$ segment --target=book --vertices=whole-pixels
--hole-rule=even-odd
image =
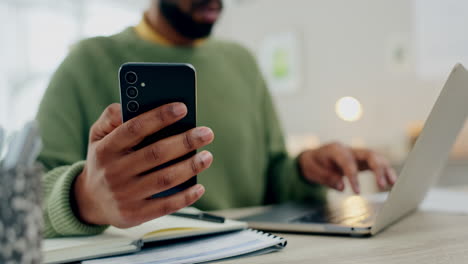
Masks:
[[[114,227],[110,227],[102,234],[94,236],[78,237],[71,237],[44,239],[42,252],[44,257],[44,263],[59,263],[85,260],[100,257],[111,256],[140,251],[142,247],[145,243],[170,240],[191,237],[213,234],[246,229],[248,225],[244,222],[226,219],[224,223],[217,223],[169,215],[166,215],[138,226],[126,229],[121,229]]]
[[[287,241],[283,238],[259,231],[251,229],[237,231],[229,233],[221,234],[178,242],[161,244],[156,247],[144,249],[137,253],[114,257],[102,258],[83,262],[83,264],[125,264],[129,263],[148,264],[174,264],[205,263],[210,261],[230,259],[238,257],[258,255],[263,254],[282,249],[286,246]]]

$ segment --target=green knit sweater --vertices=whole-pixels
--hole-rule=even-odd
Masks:
[[[206,187],[206,194],[194,205],[200,209],[209,210],[253,206],[289,200],[319,199],[323,198],[323,189],[318,186],[305,183],[299,173],[296,160],[287,156],[283,136],[268,90],[252,55],[239,45],[223,41],[209,40],[197,47],[170,47],[151,43],[139,38],[132,27],[112,37],[101,37],[85,40],[74,46],[68,56],[55,73],[41,103],[37,118],[39,122],[44,145],[40,160],[49,171],[43,178],[45,196],[44,205],[45,237],[96,234],[102,232],[107,226],[94,226],[83,223],[75,215],[70,201],[74,179],[82,171],[86,157],[89,129],[108,105],[119,101],[119,88],[117,74],[120,65],[126,62],[180,62],[193,64],[197,71],[198,89],[198,125],[211,127],[215,134],[215,141],[205,148],[213,153],[214,161],[211,168],[199,175],[198,181]]]

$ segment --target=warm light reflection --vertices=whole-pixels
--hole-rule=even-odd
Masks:
[[[360,196],[350,196],[345,199],[342,203],[342,211],[344,220],[344,224],[352,225],[364,220],[369,219],[371,211],[367,200]]]
[[[358,120],[362,117],[363,113],[362,105],[361,104],[356,98],[347,96],[349,97],[344,97],[339,99],[336,103],[335,108],[336,113],[340,119],[350,122],[353,122]]]

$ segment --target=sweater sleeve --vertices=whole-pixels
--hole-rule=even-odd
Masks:
[[[98,234],[104,231],[107,226],[89,225],[82,222],[76,217],[73,211],[70,194],[72,190],[72,187],[75,177],[80,174],[84,166],[84,161],[81,161],[69,166],[64,166],[58,167],[48,172],[43,179],[43,188],[45,195],[45,200],[43,205],[44,211],[44,236],[47,238],[62,236],[89,235]]]
[[[284,202],[292,200],[298,201],[317,202],[323,201],[325,197],[325,188],[320,185],[308,183],[300,172],[297,158],[290,157],[287,152],[285,145],[284,138],[281,126],[274,107],[272,98],[265,84],[263,78],[260,78],[261,86],[262,87],[263,113],[265,125],[265,131],[267,143],[269,164],[268,166],[267,185],[268,183],[265,201],[267,203],[275,203]]]
[[[83,105],[78,94],[79,83],[72,73],[73,59],[74,55],[67,57],[52,78],[43,98],[36,118],[38,122],[44,147],[38,159],[48,171],[43,177],[43,200],[45,231],[45,237],[67,236],[74,235],[90,235],[102,232],[107,226],[98,226],[88,225],[80,221],[72,209],[72,187],[75,179],[82,171],[86,155],[88,132],[83,116]]]

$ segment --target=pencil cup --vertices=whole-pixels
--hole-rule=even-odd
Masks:
[[[39,167],[32,169],[19,168],[8,171],[0,171],[0,263],[41,263],[42,259],[41,254],[41,245],[42,237],[41,233],[43,221],[41,206],[41,170]]]

